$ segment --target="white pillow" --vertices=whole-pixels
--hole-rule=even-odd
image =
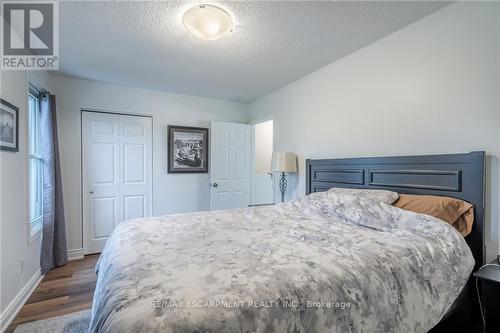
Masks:
[[[373,201],[379,203],[381,202],[389,205],[396,201],[399,196],[397,192],[390,191],[386,190],[366,189],[341,188],[340,188],[331,188],[326,192],[341,194],[351,195],[361,197],[367,200]]]

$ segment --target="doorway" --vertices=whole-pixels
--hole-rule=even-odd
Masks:
[[[253,169],[252,196],[252,205],[264,205],[274,203],[274,187],[273,174],[270,170],[273,150],[273,120],[262,122],[254,125],[254,150],[253,154],[254,158]]]

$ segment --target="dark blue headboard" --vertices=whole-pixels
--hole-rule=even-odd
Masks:
[[[384,157],[306,160],[306,194],[323,191],[333,187],[385,189],[400,193],[417,194],[423,194],[452,197],[462,199],[475,205],[475,216],[473,228],[466,240],[473,254],[476,264],[475,270],[484,264],[484,184],[485,152],[479,151],[463,154]]]

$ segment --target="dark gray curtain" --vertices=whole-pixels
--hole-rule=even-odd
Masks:
[[[42,155],[44,159],[43,178],[43,234],[41,254],[41,269],[43,275],[54,267],[61,266],[67,263],[67,250],[65,226],[62,189],[58,141],[57,128],[55,96],[48,93],[42,93],[40,97],[40,118],[42,150]]]

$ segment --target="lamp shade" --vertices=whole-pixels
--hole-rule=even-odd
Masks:
[[[297,158],[296,154],[289,152],[274,152],[272,156],[272,160],[271,171],[276,172],[293,172],[291,173],[297,172]]]

